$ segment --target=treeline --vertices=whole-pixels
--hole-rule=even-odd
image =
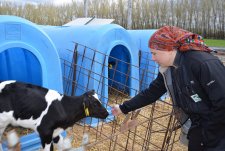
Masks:
[[[225,0],[132,0],[132,29],[156,29],[161,27],[165,25],[172,25],[177,26],[202,35],[206,38],[225,39]],[[22,17],[27,19],[35,23],[43,25],[62,25],[76,18],[84,17],[84,6],[83,2],[77,2],[73,1],[71,5],[67,5],[57,6],[48,3],[44,4],[34,5],[31,4],[19,5],[15,3],[4,2],[0,2],[0,15],[13,15]],[[127,28],[127,20],[128,0],[88,0],[88,17],[106,18],[115,19],[115,23]]]

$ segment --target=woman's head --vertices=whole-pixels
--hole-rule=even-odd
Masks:
[[[213,51],[205,45],[203,40],[201,36],[190,32],[180,28],[173,26],[165,26],[161,28],[154,33],[149,40],[149,48],[158,50],[167,51],[177,50],[183,52],[191,50],[206,51],[208,52]]]
[[[164,26],[154,33],[151,37],[148,44],[151,52],[152,54],[152,59],[162,66],[172,66],[176,55],[176,52],[179,51],[185,52],[190,50],[194,50],[210,52],[213,51],[205,45],[203,40],[201,36],[198,35],[185,30],[177,27],[171,26]]]
[[[159,65],[163,67],[167,67],[172,66],[177,52],[176,50],[169,51],[165,51],[154,49],[149,50],[151,51],[152,56],[152,60],[159,64]]]

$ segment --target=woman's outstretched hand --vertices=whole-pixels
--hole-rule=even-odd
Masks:
[[[117,116],[122,113],[122,112],[118,104],[117,104],[113,106],[112,109],[112,114],[115,116]]]

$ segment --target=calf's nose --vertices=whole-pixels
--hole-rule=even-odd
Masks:
[[[104,118],[105,119],[109,114],[107,110],[105,110],[105,111],[101,113],[103,119]]]

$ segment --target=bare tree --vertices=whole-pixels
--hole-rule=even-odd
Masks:
[[[160,26],[161,26],[167,25],[167,18],[169,18],[168,14],[169,10],[168,0],[162,0],[160,6]]]
[[[132,28],[132,0],[128,0],[128,7],[127,20],[127,28],[130,29]]]
[[[174,25],[175,24],[174,17],[175,19],[174,12],[174,0],[170,0],[170,9],[171,15],[170,13],[171,24]]]
[[[219,35],[214,37],[217,38],[225,39],[225,8],[224,10],[225,6],[225,1],[223,0],[219,0],[218,17],[219,15],[218,19],[218,23],[219,21],[218,26],[217,24],[219,30],[217,30],[217,33]]]
[[[87,17],[88,15],[88,0],[84,0],[84,17]]]

